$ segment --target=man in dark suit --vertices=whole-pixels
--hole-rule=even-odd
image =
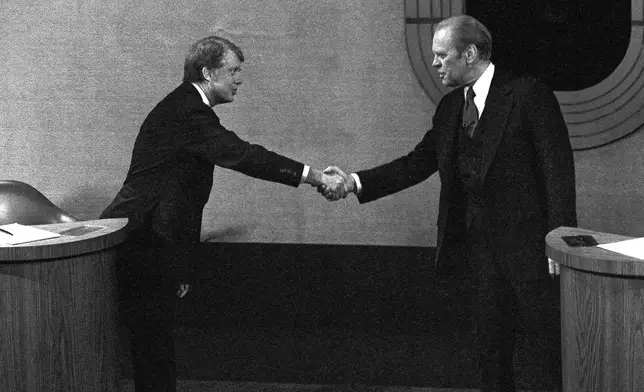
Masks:
[[[149,114],[143,123],[134,145],[130,167],[123,185],[113,201],[102,214],[101,218],[128,217],[129,238],[122,248],[118,271],[122,313],[132,333],[132,354],[136,391],[176,391],[176,371],[173,335],[176,297],[182,297],[188,292],[191,272],[190,264],[200,237],[203,210],[212,189],[214,166],[221,166],[253,177],[296,187],[303,182],[316,186],[325,185],[335,189],[342,185],[340,179],[241,139],[223,126],[211,107],[233,101],[242,82],[241,67],[244,58],[240,49],[230,41],[213,35],[196,42],[185,57],[184,82],[161,101]]]
[[[355,192],[362,204],[413,186],[438,171],[441,180],[436,257],[439,268],[457,262],[466,263],[473,276],[473,304],[480,358],[482,391],[515,391],[513,364],[514,331],[520,319],[534,326],[537,331],[559,317],[556,305],[556,282],[548,276],[548,266],[545,254],[545,235],[558,226],[576,226],[576,211],[574,161],[566,125],[554,94],[542,84],[528,77],[514,77],[498,68],[490,61],[492,40],[487,28],[471,16],[462,15],[444,20],[437,25],[433,41],[434,65],[444,85],[455,88],[439,102],[433,120],[433,126],[411,153],[381,166],[348,175],[334,166],[324,172],[340,174],[346,179],[348,192]],[[557,384],[561,385],[561,356],[557,355],[551,363]],[[555,339],[560,340],[560,329],[555,321]],[[345,194],[327,195],[330,200]]]

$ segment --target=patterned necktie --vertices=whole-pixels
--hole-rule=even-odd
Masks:
[[[472,87],[470,86],[466,94],[466,98],[463,111],[463,128],[467,133],[469,137],[473,137],[474,132],[477,124],[479,115],[478,110],[474,102],[475,93]]]

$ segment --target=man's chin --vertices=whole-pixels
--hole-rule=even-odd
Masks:
[[[447,87],[454,87],[455,85],[454,81],[446,79],[441,79],[442,84]]]
[[[446,87],[451,89],[460,87],[461,85],[457,83],[453,82],[444,83],[442,84]]]

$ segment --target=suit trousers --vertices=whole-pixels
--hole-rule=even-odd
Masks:
[[[561,335],[559,303],[558,278],[550,278],[545,273],[543,279],[527,281],[515,280],[505,274],[503,267],[494,260],[486,260],[473,256],[469,260],[474,280],[474,319],[476,327],[477,347],[479,355],[481,386],[482,392],[516,392],[514,361],[517,332],[525,333],[528,339],[535,339],[551,349],[544,361],[543,367],[548,374],[544,374],[543,380],[551,378],[555,388],[561,387],[562,381]],[[516,262],[526,262],[524,259]]]
[[[117,279],[119,286],[119,309],[123,321],[131,333],[131,354],[136,392],[176,392],[176,383],[177,373],[176,369],[174,332],[176,319],[175,313],[177,297],[174,279],[155,272],[154,267],[155,260],[163,260],[159,248],[154,247],[154,240],[142,246],[143,241],[130,241],[121,248],[117,273]]]

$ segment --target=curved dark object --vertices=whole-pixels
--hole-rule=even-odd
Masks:
[[[0,224],[4,224],[17,223],[27,225],[31,225],[61,223],[79,221],[79,219],[69,214],[52,203],[47,197],[31,186],[22,182],[10,180],[0,180]]]

